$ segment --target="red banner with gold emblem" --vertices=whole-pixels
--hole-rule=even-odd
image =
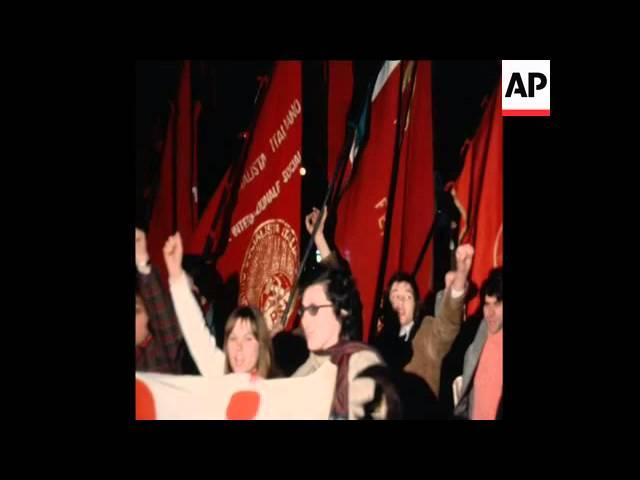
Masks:
[[[232,208],[226,248],[217,263],[217,270],[226,282],[238,281],[239,288],[237,304],[254,305],[262,311],[269,327],[281,319],[297,275],[300,245],[300,195],[301,181],[299,171],[302,158],[302,70],[300,61],[281,61],[276,63],[250,138],[237,193],[237,200],[234,205],[230,205],[232,176],[228,171],[203,216],[188,252],[202,253],[208,236],[222,233],[221,222],[213,221],[222,209]],[[293,319],[293,308],[289,317]]]

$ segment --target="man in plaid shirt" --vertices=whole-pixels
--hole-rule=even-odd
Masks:
[[[146,244],[146,237],[143,231],[136,229],[135,234],[137,278],[136,297],[136,370],[176,374],[181,374],[181,363],[178,357],[179,346],[182,341],[182,336],[170,296],[166,293],[161,284],[158,272],[151,267]]]

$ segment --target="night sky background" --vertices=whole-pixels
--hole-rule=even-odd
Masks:
[[[203,207],[228,164],[238,157],[242,143],[238,137],[239,133],[247,129],[254,113],[254,101],[258,87],[257,77],[270,73],[272,61],[193,61],[194,95],[200,94],[204,103],[199,166],[201,201]],[[460,149],[466,138],[473,134],[482,113],[481,102],[497,85],[500,69],[499,61],[433,61],[433,108],[436,170],[442,174],[445,181],[455,179],[461,168]],[[136,172],[140,174],[147,169],[155,170],[153,147],[164,138],[169,104],[176,94],[181,61],[138,61],[136,67]]]

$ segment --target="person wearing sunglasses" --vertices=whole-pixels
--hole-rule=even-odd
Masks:
[[[389,394],[388,389],[380,394],[381,383],[372,375],[367,375],[373,366],[386,367],[379,353],[371,347],[362,343],[362,305],[359,294],[352,276],[344,269],[328,267],[322,264],[304,283],[300,310],[301,324],[310,354],[307,360],[293,375],[294,377],[308,375],[314,372],[327,361],[334,363],[338,368],[334,396],[331,409],[330,419],[354,419],[365,418],[382,419],[389,418],[389,412],[399,412],[398,406],[389,402],[396,397]]]

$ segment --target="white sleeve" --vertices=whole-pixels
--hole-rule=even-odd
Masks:
[[[188,284],[187,276],[183,273],[178,279],[169,279],[171,295],[179,324],[184,338],[194,361],[202,375],[207,377],[224,375],[225,355],[217,346],[215,338],[207,326],[201,310]]]

